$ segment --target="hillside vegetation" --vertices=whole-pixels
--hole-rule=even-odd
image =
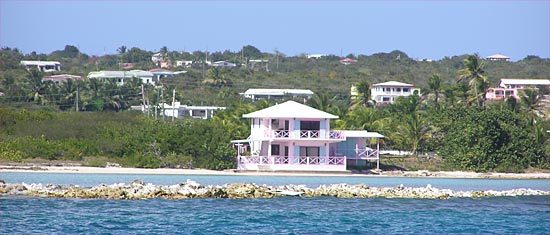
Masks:
[[[483,171],[522,171],[528,168],[550,168],[550,122],[548,118],[549,109],[541,100],[549,91],[542,88],[538,94],[527,89],[519,101],[512,99],[490,103],[483,98],[487,87],[496,86],[499,78],[550,78],[550,60],[530,55],[518,62],[499,62],[485,61],[474,55],[461,55],[430,62],[413,60],[403,52],[395,51],[370,55],[347,55],[358,60],[356,64],[344,65],[339,62],[340,57],[332,55],[310,60],[304,55],[288,57],[279,52],[271,53],[261,52],[251,45],[238,52],[215,52],[207,54],[209,61],[226,60],[240,65],[234,69],[209,68],[201,63],[207,56],[204,52],[183,53],[170,51],[164,47],[160,50],[167,61],[192,60],[196,62],[191,68],[174,68],[189,71],[177,77],[161,80],[162,87],[146,86],[142,95],[140,82],[135,80],[120,86],[95,80],[56,84],[42,81],[43,73],[23,69],[18,62],[22,60],[56,60],[62,63],[62,73],[85,76],[92,70],[119,70],[119,63],[132,63],[139,69],[150,69],[158,66],[150,61],[153,53],[136,48],[119,48],[120,54],[92,57],[79,52],[76,47],[66,46],[64,50],[56,51],[47,55],[32,53],[24,55],[16,49],[4,48],[0,51],[0,103],[0,158],[15,161],[34,158],[77,160],[104,159],[128,166],[147,167],[199,167],[213,169],[234,168],[236,151],[230,146],[230,139],[245,139],[249,134],[249,123],[241,115],[272,105],[275,101],[262,100],[254,103],[243,99],[237,94],[251,88],[293,88],[310,89],[317,94],[307,103],[311,106],[337,115],[341,118],[330,123],[333,128],[377,131],[385,136],[382,148],[404,150],[417,154],[440,155],[448,169]],[[208,120],[181,119],[173,122],[128,111],[129,106],[142,104],[143,100],[154,105],[163,102],[171,103],[173,90],[177,91],[175,99],[185,104],[227,106],[227,110],[216,114],[215,118]],[[412,83],[421,88],[420,94],[398,99],[394,105],[376,106],[369,99],[368,85],[390,80]],[[264,65],[251,68],[250,59],[269,59],[269,71]],[[357,85],[362,96],[352,99],[349,94],[351,85]]]

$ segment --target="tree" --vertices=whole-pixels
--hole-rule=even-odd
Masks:
[[[336,96],[332,96],[332,97],[326,92],[321,92],[313,95],[313,96],[308,102],[308,104],[312,107],[326,112],[330,112],[331,109],[334,105],[334,101],[335,101],[337,97]]]
[[[232,84],[231,80],[225,78],[225,70],[218,67],[212,67],[212,68],[208,70],[207,76],[205,78],[202,83],[205,84],[215,87],[218,87],[231,86]]]
[[[249,45],[242,47],[241,53],[245,58],[249,59],[254,58],[252,59],[257,59],[262,58],[262,54],[260,50],[253,46]]]
[[[30,102],[35,102],[33,103],[44,105],[48,103],[48,99],[45,95],[46,90],[48,89],[49,83],[50,82],[43,82],[42,79],[42,75],[38,70],[34,69],[28,71],[27,80],[27,84],[29,92],[27,96],[27,101]]]
[[[433,74],[428,80],[429,89],[434,95],[435,96],[434,101],[435,108],[438,109],[439,107],[438,101],[440,89],[441,89],[441,79],[439,75],[437,74]]]
[[[458,82],[465,80],[469,80],[468,84],[470,88],[474,90],[474,98],[478,106],[483,106],[485,100],[485,96],[487,84],[487,78],[485,75],[484,67],[484,63],[479,61],[477,55],[473,55],[466,58],[463,63],[466,68],[459,70],[459,77],[457,81]],[[481,95],[481,101],[479,100]]]
[[[356,84],[357,90],[357,92],[361,95],[359,99],[357,104],[361,104],[364,106],[368,106],[373,107],[374,105],[374,101],[373,103],[370,97],[371,97],[371,94],[370,83],[366,80]],[[355,108],[356,104],[354,105],[352,105],[352,109]]]
[[[533,116],[540,116],[540,114],[538,110],[539,106],[539,97],[536,91],[532,89],[523,89],[521,92],[520,97],[521,103],[525,111]]]
[[[125,56],[127,51],[127,47],[123,45],[124,46],[120,46],[117,50],[119,52],[120,56],[121,63],[124,63],[126,60]]]

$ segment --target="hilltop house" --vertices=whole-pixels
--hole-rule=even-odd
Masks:
[[[357,63],[357,60],[349,58],[343,58],[345,59],[341,59],[340,62],[341,63],[345,65],[353,64]]]
[[[102,71],[90,72],[87,77],[90,79],[99,79],[102,81],[114,80],[118,85],[122,85],[130,79],[135,78],[139,78],[143,84],[148,84],[155,85],[153,78],[153,73],[147,71],[139,70],[133,70],[129,71]]]
[[[28,70],[29,70],[34,67],[36,67],[39,71],[44,72],[48,72],[61,71],[61,66],[60,62],[56,61],[21,61],[20,63]]]
[[[404,96],[404,97],[412,95],[415,91],[421,93],[419,89],[414,87],[414,85],[410,84],[393,81],[388,82],[373,84],[371,87],[371,99],[376,101],[378,105],[379,104],[390,104],[394,102],[397,97]]]
[[[494,55],[489,56],[485,59],[492,61],[509,61],[510,59],[510,57],[504,55],[498,54],[496,54]]]
[[[187,117],[199,119],[208,119],[213,117],[215,112],[219,110],[225,110],[227,107],[207,106],[192,106],[182,105],[177,101],[172,105],[163,103],[156,107],[151,107],[150,105],[144,106],[143,105],[137,106],[131,106],[131,110],[139,110],[145,113],[152,108],[156,109],[158,111],[166,117],[182,118]]]
[[[57,84],[64,83],[65,83],[69,80],[78,81],[82,81],[85,79],[81,77],[81,76],[65,74],[61,74],[63,75],[54,75],[43,77],[42,80],[43,82],[50,81],[51,81]]]
[[[264,98],[269,99],[273,98],[276,99],[281,99],[285,97],[285,96],[289,96],[294,98],[299,97],[304,97],[304,102],[311,98],[314,93],[310,90],[304,89],[249,89],[243,93],[240,93],[243,97],[253,99],[251,100],[256,100]]]
[[[236,64],[225,61],[217,61],[212,63],[211,62],[210,66],[215,67],[234,68],[237,66]]]
[[[384,137],[377,132],[341,130],[330,130],[330,119],[336,119],[336,116],[293,101],[287,102],[244,115],[242,117],[251,119],[251,134],[247,139],[231,141],[237,148],[237,170],[267,171],[308,171],[331,172],[347,172],[347,167],[354,165],[364,165],[368,161],[376,161],[379,168],[379,148],[378,139]],[[370,148],[367,143],[373,143],[374,147]]]
[[[533,89],[538,92],[538,87],[546,87],[550,90],[550,79],[506,79],[502,78],[504,79],[500,79],[499,87],[489,88],[486,93],[486,100],[499,100],[504,99],[508,97],[514,97],[515,99],[519,99],[520,92],[524,89],[529,88]]]

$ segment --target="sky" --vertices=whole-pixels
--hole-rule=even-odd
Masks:
[[[355,1],[292,1],[288,0],[276,1],[149,1],[145,0],[107,1],[68,1],[0,0],[0,46],[20,49],[25,54],[32,52],[45,53],[63,49],[67,45],[74,45],[88,55],[117,54],[116,49],[123,45],[129,48],[135,47],[156,52],[165,45],[170,51],[239,51],[243,46],[252,45],[264,52],[275,53],[275,49],[288,56],[303,54],[363,55],[400,50],[414,58],[436,60],[449,56],[478,53],[482,58],[499,53],[510,57],[514,61],[520,60],[531,54],[550,59],[550,0],[526,1],[507,0],[503,1],[394,1]]]

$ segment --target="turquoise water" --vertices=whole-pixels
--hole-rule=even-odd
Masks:
[[[129,201],[90,199],[63,199],[16,196],[12,197],[0,197],[0,234],[193,234],[451,234],[550,234],[550,196],[536,196],[479,198],[454,198],[447,200],[417,199],[344,199],[329,197],[306,198],[294,197],[284,197],[272,199],[196,199],[168,200],[158,199]],[[526,188],[550,190],[550,180],[497,180],[463,179],[401,178],[328,177],[234,176],[142,175],[59,174],[47,173],[1,173],[0,178],[9,183],[77,184],[84,186],[115,183],[128,183],[137,178],[159,185],[175,184],[191,179],[203,184],[219,184],[239,182],[251,182],[270,185],[303,184],[313,187],[320,184],[343,183],[355,184],[360,183],[376,186],[395,186],[400,184],[413,187],[423,187],[430,183],[434,187],[458,190],[473,190]]]
[[[507,190],[521,188],[527,188],[550,191],[550,180],[521,180],[499,179],[460,179],[438,178],[415,178],[393,177],[377,177],[343,176],[334,177],[328,176],[243,176],[197,175],[180,175],[114,174],[84,174],[50,173],[1,173],[0,178],[9,183],[37,183],[48,184],[79,185],[85,187],[89,187],[96,186],[100,184],[129,183],[136,179],[141,179],[148,183],[152,183],[156,185],[171,185],[180,183],[190,179],[195,181],[203,185],[222,185],[228,183],[240,183],[244,182],[249,183],[263,184],[275,186],[291,184],[300,185],[305,185],[312,188],[317,187],[322,184],[336,184],[340,183],[355,184],[364,184],[376,187],[393,187],[402,184],[408,187],[424,187],[429,184],[435,187],[443,189],[462,190]]]
[[[174,201],[158,199],[130,201],[78,199],[26,198],[22,197],[0,198],[0,233],[5,234],[158,234],[350,234],[428,234],[471,233],[522,234],[548,234],[550,226],[550,197],[532,196],[530,197],[509,197],[474,199],[466,198],[445,200],[393,199],[342,199],[326,197],[312,198],[287,197],[272,199],[195,199]]]

